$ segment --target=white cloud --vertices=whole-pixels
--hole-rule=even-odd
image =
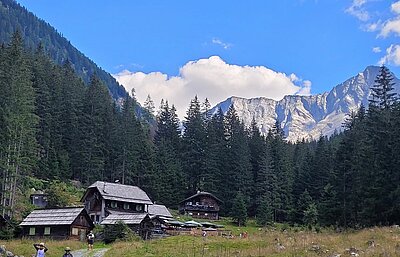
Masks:
[[[389,34],[393,33],[397,35],[398,36],[400,36],[400,16],[396,17],[396,18],[388,20],[384,23],[378,36],[386,38]]]
[[[367,2],[367,0],[353,0],[352,5],[348,8],[345,11],[345,12],[350,14],[350,15],[354,16],[360,20],[365,22],[365,21],[369,20],[370,16],[368,12],[363,7]]]
[[[213,106],[231,96],[237,96],[249,98],[263,96],[278,100],[289,94],[310,94],[311,82],[307,80],[302,81],[294,74],[287,75],[284,73],[274,71],[263,66],[243,66],[227,64],[219,56],[213,56],[206,59],[200,59],[196,61],[190,61],[180,68],[179,76],[169,77],[165,74],[158,72],[149,73],[124,71],[115,75],[115,78],[130,92],[132,88],[135,88],[137,98],[139,102],[143,103],[149,93],[157,105],[160,103],[161,99],[168,100],[170,104],[174,104],[178,110],[178,114],[182,119],[187,109],[190,101],[196,94],[202,101],[207,97]],[[296,85],[293,80],[296,80]]]
[[[389,48],[386,49],[386,55],[380,59],[379,63],[380,65],[387,64],[392,64],[398,66],[400,66],[400,45],[395,45],[391,44]]]
[[[400,1],[396,2],[391,5],[391,8],[392,12],[399,14],[400,14]]]
[[[217,38],[213,38],[211,42],[214,44],[218,45],[222,47],[226,50],[232,47],[233,45],[234,44],[224,42],[221,40]]]
[[[312,82],[308,80],[304,80],[303,83],[303,87],[299,90],[297,94],[300,95],[311,95],[311,88]]]
[[[381,48],[379,47],[373,47],[372,50],[374,53],[380,53],[381,52]]]
[[[379,20],[376,22],[364,24],[361,27],[362,30],[369,32],[374,32],[381,29],[382,27],[382,22],[383,21]]]

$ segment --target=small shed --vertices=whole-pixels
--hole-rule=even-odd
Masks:
[[[77,239],[84,240],[88,231],[93,229],[94,225],[86,211],[83,207],[65,207],[67,208],[47,209],[34,210],[24,219],[20,225],[22,228],[22,235],[25,237],[35,238],[40,237],[46,237],[54,239]]]
[[[173,218],[172,214],[170,213],[168,209],[165,205],[153,204],[148,206],[148,211],[149,215],[153,216],[157,216],[161,218]]]
[[[117,224],[118,222],[122,222],[126,224],[132,231],[139,235],[142,239],[146,240],[151,238],[151,232],[154,226],[148,214],[146,213],[135,213],[117,212],[113,212],[105,218],[101,223],[101,225],[110,226]]]
[[[30,195],[31,203],[38,208],[44,208],[47,206],[48,202],[48,195],[43,192],[44,191],[36,190]]]

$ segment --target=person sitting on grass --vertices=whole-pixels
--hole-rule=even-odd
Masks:
[[[92,231],[90,231],[90,232],[87,236],[88,250],[93,250],[94,239],[95,237]]]
[[[45,253],[46,253],[48,249],[44,244],[42,241],[41,243],[32,245],[34,246],[36,250],[36,254],[35,257],[45,257]]]
[[[65,253],[64,253],[63,257],[73,257],[73,256],[70,251],[71,251],[70,247],[66,247],[65,249]]]

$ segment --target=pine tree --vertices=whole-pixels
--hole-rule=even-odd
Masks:
[[[232,211],[231,216],[238,226],[245,226],[247,221],[247,208],[245,200],[243,194],[239,191],[236,195],[233,202]]]
[[[222,175],[222,171],[224,163],[225,144],[224,131],[224,115],[221,109],[218,109],[217,113],[211,117],[207,123],[206,132],[207,135],[206,140],[206,148],[207,148],[205,160],[205,172],[201,182],[201,189],[205,191],[213,193],[219,197],[225,189],[225,185],[226,177]]]
[[[265,226],[270,223],[273,222],[273,208],[271,199],[269,193],[266,193],[261,199],[260,203],[257,208],[257,212],[256,219],[258,224],[262,226]]]
[[[224,204],[224,210],[228,213],[232,211],[233,202],[232,195],[235,195],[240,190],[248,206],[251,194],[252,179],[250,157],[248,146],[248,136],[243,125],[239,120],[235,109],[232,104],[225,115],[224,126],[225,140],[224,163],[220,173],[225,177],[223,191],[220,191],[222,199],[225,199]]]
[[[250,128],[249,137],[249,141],[250,161],[252,168],[252,180],[257,184],[252,190],[252,195],[255,195],[251,204],[249,212],[251,216],[254,216],[257,208],[261,201],[261,197],[263,196],[263,192],[259,192],[259,189],[264,187],[263,182],[268,183],[263,176],[260,176],[261,168],[260,161],[266,153],[265,154],[266,148],[265,138],[261,134],[259,128],[258,129],[254,116]]]
[[[205,126],[203,116],[198,98],[196,96],[191,101],[184,123],[184,131],[183,138],[184,146],[182,155],[183,161],[183,165],[184,171],[187,177],[188,185],[188,190],[190,194],[195,193],[199,188],[201,180],[205,173],[205,160],[206,146],[205,137],[206,139]]]
[[[291,204],[292,203],[291,194],[293,186],[294,177],[292,172],[291,165],[288,153],[288,148],[284,140],[284,133],[282,129],[278,120],[269,132],[267,138],[267,142],[270,148],[270,153],[271,159],[269,167],[272,173],[276,178],[276,187],[274,203],[275,220],[281,222],[287,220],[290,213],[292,209]]]
[[[69,61],[67,60],[61,68],[55,69],[55,74],[59,73],[60,78],[55,81],[60,81],[60,93],[55,94],[58,96],[54,104],[59,107],[55,107],[58,111],[57,119],[52,121],[58,124],[58,127],[62,137],[63,150],[68,152],[70,172],[67,176],[67,173],[63,178],[79,179],[80,175],[82,162],[81,161],[81,155],[84,136],[87,131],[84,131],[86,122],[84,115],[84,100],[88,89],[80,78],[77,77]]]
[[[155,107],[154,103],[149,94],[146,99],[143,106],[145,111],[143,115],[143,118],[146,120],[150,120],[154,118],[155,113]]]
[[[105,167],[107,155],[107,144],[110,134],[108,123],[112,114],[112,103],[107,89],[97,77],[92,77],[90,84],[85,97],[85,102],[83,108],[84,112],[83,123],[83,129],[81,138],[80,165],[80,180],[86,183],[90,183],[96,180],[103,180],[106,175],[105,172]]]
[[[23,49],[23,40],[18,30],[13,36],[11,42],[4,51],[2,63],[0,68],[1,112],[2,120],[5,131],[4,140],[4,151],[0,155],[0,167],[3,171],[2,178],[1,198],[2,214],[13,215],[14,208],[17,200],[18,189],[23,177],[31,173],[37,162],[37,146],[36,135],[38,119],[35,113],[35,92],[32,83],[32,74],[29,65],[28,57]]]
[[[383,65],[380,67],[380,71],[376,79],[374,84],[371,89],[371,94],[372,98],[370,100],[370,106],[375,107],[382,109],[387,109],[391,107],[397,100],[397,93],[393,92],[395,83],[393,81],[393,77],[391,73],[387,67]]]
[[[155,164],[157,172],[156,183],[156,199],[169,207],[177,207],[177,199],[183,199],[185,195],[185,190],[186,182],[185,177],[183,174],[182,163],[180,157],[181,142],[179,126],[179,122],[174,105],[170,108],[167,101],[163,101],[157,116],[157,128],[154,140],[156,153]]]

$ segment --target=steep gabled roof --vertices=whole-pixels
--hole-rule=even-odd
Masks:
[[[188,201],[199,196],[206,196],[214,198],[217,202],[222,203],[224,202],[222,201],[214,195],[210,193],[206,192],[200,192],[196,193],[197,194],[191,196],[180,202],[181,203]]]
[[[87,194],[90,189],[96,188],[104,199],[118,201],[134,203],[149,204],[149,205],[153,204],[147,194],[143,190],[136,186],[126,185],[101,181],[97,181],[90,186],[89,186],[85,194],[82,199],[83,200]]]
[[[93,225],[90,218],[83,207],[66,207],[68,208],[48,209],[42,209],[33,211],[24,219],[20,225],[23,226],[49,225],[71,225],[79,215],[83,212],[87,218],[89,224]]]
[[[173,217],[171,213],[169,211],[165,205],[153,204],[148,207],[148,213],[153,216],[153,215],[161,217],[166,217],[171,218]]]
[[[128,225],[136,225],[140,224],[143,220],[149,217],[150,216],[146,213],[134,213],[116,212],[112,212],[111,214],[104,219],[101,223],[101,225],[111,225],[115,224],[119,222],[122,222]]]

